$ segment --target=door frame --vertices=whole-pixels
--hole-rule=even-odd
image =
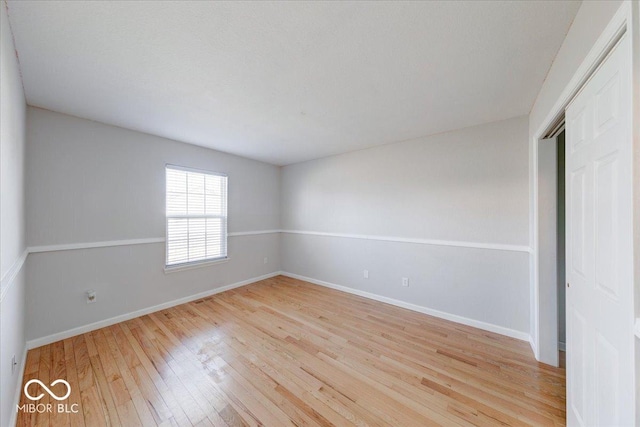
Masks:
[[[539,128],[535,132],[530,145],[530,169],[532,173],[532,182],[530,182],[530,238],[531,246],[530,269],[531,305],[531,334],[530,343],[535,356],[538,361],[554,366],[558,366],[558,342],[555,336],[551,337],[540,336],[541,324],[551,321],[541,308],[555,302],[542,300],[540,295],[551,294],[549,289],[541,290],[539,278],[540,258],[539,236],[538,153],[540,143],[564,118],[565,109],[624,34],[628,34],[631,39],[631,63],[633,64],[632,83],[634,90],[632,102],[634,110],[640,102],[637,87],[638,83],[635,71],[638,65],[634,62],[633,55],[638,49],[635,32],[636,32],[633,10],[638,8],[637,2],[627,1],[623,2],[612,19],[601,34],[548,113]],[[634,195],[640,191],[638,183],[638,172],[634,170]],[[638,126],[638,121],[634,111],[633,120],[633,130]],[[635,141],[633,149],[637,152],[640,145]],[[540,350],[541,346],[545,348],[544,355]],[[639,240],[640,236],[636,236],[635,243]],[[554,353],[555,348],[555,357],[547,356]],[[637,139],[635,132],[632,138]],[[640,254],[635,254],[636,260]]]
[[[538,319],[538,329],[541,339],[536,348],[538,352],[537,359],[547,364],[558,367],[559,363],[558,318],[558,302],[557,249],[558,235],[557,220],[558,202],[557,185],[558,179],[557,136],[558,132],[554,130],[552,135],[545,134],[546,138],[540,139],[536,145],[535,150],[536,168],[534,172],[536,179],[536,210],[535,214],[536,226],[536,276],[539,285],[537,289],[538,299],[541,303]],[[542,183],[543,193],[549,192],[549,181],[553,182],[554,197],[552,202],[554,206],[549,206],[549,200],[542,204],[540,194],[540,184]],[[554,150],[553,170],[549,170],[549,153],[544,154],[544,150],[550,151]],[[545,221],[547,228],[540,229],[541,216]],[[543,311],[541,307],[548,307],[549,309]],[[553,265],[550,264],[551,259],[555,259]],[[546,278],[541,282],[540,277]],[[549,220],[553,215],[553,222]],[[564,112],[562,116],[564,124]],[[546,194],[548,200],[550,194]],[[542,236],[543,242],[539,241]]]

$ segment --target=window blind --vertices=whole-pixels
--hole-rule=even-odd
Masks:
[[[227,258],[227,176],[174,166],[166,166],[166,266],[174,266],[223,258]]]

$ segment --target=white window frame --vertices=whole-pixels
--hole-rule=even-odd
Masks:
[[[164,272],[168,273],[202,267],[213,264],[223,263],[229,260],[228,251],[228,175],[222,173],[201,169],[182,166],[166,163],[164,169],[165,187],[164,185],[165,203],[165,253]],[[177,170],[221,177],[226,178],[225,199],[224,204],[225,210],[224,215],[169,215],[167,212],[167,169]],[[184,262],[173,264],[168,264],[169,254],[169,220],[172,218],[217,218],[222,219],[222,238],[224,242],[225,253],[221,256],[213,258],[206,258],[201,260]]]

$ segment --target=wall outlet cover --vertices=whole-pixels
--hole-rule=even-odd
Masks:
[[[88,290],[86,293],[86,303],[89,304],[95,303],[97,299],[96,292],[93,290]]]

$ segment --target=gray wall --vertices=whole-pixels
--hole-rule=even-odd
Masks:
[[[168,163],[225,173],[229,175],[229,233],[280,229],[279,180],[280,168],[271,165],[211,150],[40,109],[29,107],[27,141],[27,234],[29,247],[165,237],[165,204],[164,167]],[[57,250],[30,255],[27,270],[28,339],[32,340],[274,272],[280,270],[279,235],[275,233],[229,237],[229,262],[168,274],[164,274],[165,248],[164,242],[74,250]],[[84,293],[89,289],[97,291],[98,303],[86,305]]]
[[[528,192],[527,116],[284,167],[282,173],[282,229],[304,231],[300,234],[284,233],[281,243],[284,271],[391,298],[529,335],[529,316]],[[403,239],[443,240],[461,247],[392,241]],[[487,249],[496,244],[524,247],[526,251]],[[401,287],[401,277],[410,277],[410,287]],[[354,238],[332,235],[341,233],[359,235]],[[385,240],[362,238],[365,236],[385,236]],[[363,269],[370,271],[369,279],[363,279]],[[312,235],[305,232],[322,232],[330,235]],[[482,248],[464,247],[479,244]]]
[[[34,246],[127,239],[165,237],[165,164],[169,163],[229,174],[229,198],[228,202],[229,232],[238,232],[279,228],[279,167],[195,146],[45,110],[29,107],[28,114],[27,235],[29,246]]]
[[[25,149],[25,124],[26,108],[21,79],[5,6],[0,4],[0,103],[0,275],[1,279],[0,292],[0,425],[5,426],[10,424],[10,419],[15,413],[14,402],[21,378],[21,368],[25,345],[24,323],[25,317],[25,275],[22,261],[26,250],[25,237],[24,169]],[[19,365],[12,374],[11,359],[14,354]]]

